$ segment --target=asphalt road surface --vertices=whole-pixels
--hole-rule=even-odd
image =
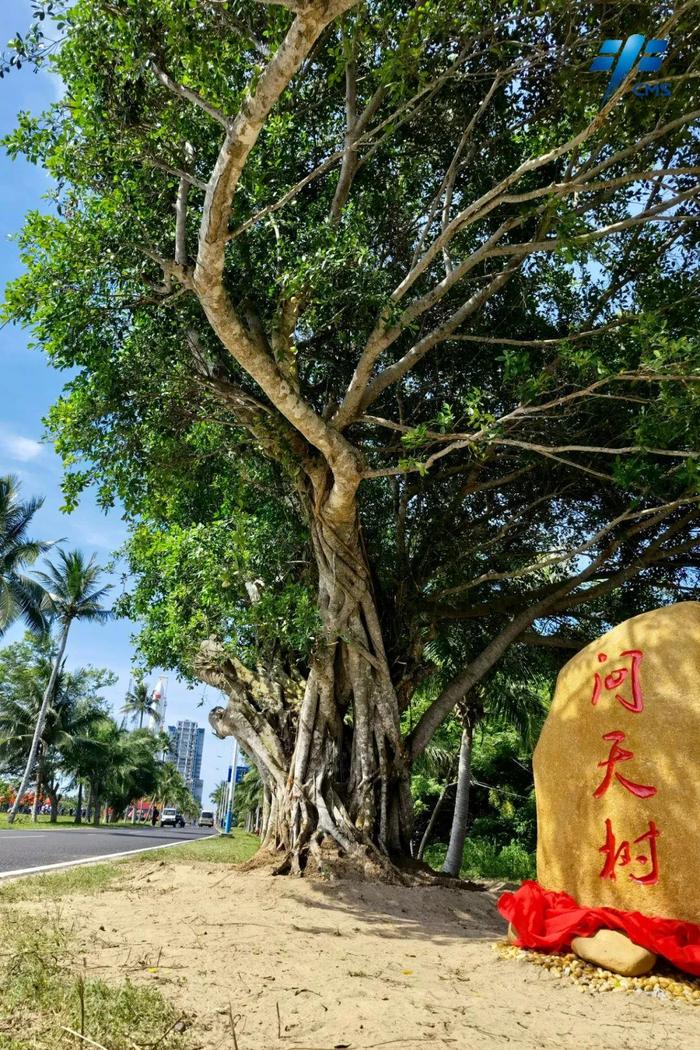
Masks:
[[[46,831],[38,830],[0,829],[0,879],[13,874],[26,874],[31,871],[54,867],[77,861],[106,858],[111,855],[142,851],[171,844],[180,844],[212,835],[212,829],[187,826],[183,829],[148,827],[123,828],[81,828],[75,830],[68,828]]]

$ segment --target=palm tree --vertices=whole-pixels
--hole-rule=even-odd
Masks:
[[[464,701],[457,706],[458,715],[462,724],[462,731],[458,762],[457,789],[448,849],[443,866],[443,872],[454,877],[458,876],[461,868],[468,823],[471,780],[471,762],[474,730],[484,715],[483,696],[478,690],[476,699],[469,703]]]
[[[49,707],[42,737],[40,767],[37,781],[49,797],[51,804],[50,823],[56,823],[58,804],[58,772],[66,767],[70,756],[86,745],[105,714],[102,704],[93,698],[77,697],[75,691],[63,690],[59,681],[54,702]]]
[[[143,726],[144,717],[148,716],[158,720],[160,716],[160,711],[158,705],[154,699],[147,683],[142,680],[137,680],[134,686],[127,692],[124,704],[121,709],[123,713],[134,718],[138,717],[138,727],[140,730]]]
[[[443,807],[448,791],[454,786],[457,769],[458,753],[448,748],[432,745],[427,748],[419,760],[415,767],[433,779],[442,782],[442,787],[420,841],[416,855],[418,860],[422,860]]]
[[[173,763],[167,761],[160,763],[157,785],[154,795],[154,802],[158,804],[161,810],[166,806],[174,806],[184,815],[193,819],[199,812],[200,806],[188,788],[184,779]]]
[[[169,734],[161,730],[157,731],[139,729],[134,731],[132,735],[146,738],[158,763],[158,776],[163,765],[167,760],[171,743]],[[131,823],[135,825],[137,818],[137,802],[148,796],[152,797],[156,784],[149,786],[138,781],[138,790],[129,801],[133,803],[132,808]]]
[[[136,799],[149,795],[156,789],[160,767],[157,757],[159,742],[157,737],[146,729],[127,731],[123,725],[112,735],[106,763],[106,776],[102,777],[99,793],[112,810],[113,819],[125,811],[129,804]]]
[[[43,594],[37,583],[23,574],[22,569],[35,561],[38,556],[50,548],[50,543],[32,540],[27,537],[27,531],[33,517],[43,503],[43,499],[35,498],[22,501],[19,494],[19,481],[14,475],[0,476],[0,638],[11,624],[20,616],[32,630],[45,631],[47,624],[41,606]]]
[[[187,789],[183,778],[173,763],[166,761],[160,765],[158,780],[155,795],[156,800],[162,807],[169,804],[177,806],[186,797]]]
[[[459,750],[456,759],[456,795],[448,848],[442,869],[445,874],[457,877],[461,867],[469,817],[472,753],[475,729],[485,720],[501,721],[515,729],[524,743],[533,744],[546,713],[546,706],[543,699],[546,681],[516,651],[505,665],[486,682],[466,696],[457,706],[456,713],[462,728]],[[425,651],[437,668],[433,681],[443,687],[464,663],[464,640],[458,632],[447,631],[444,635],[427,643]],[[439,811],[454,778],[454,765],[446,763],[444,772],[446,781],[436,806]],[[419,848],[419,857],[425,848],[437,818],[434,812]]]
[[[81,740],[69,754],[67,763],[71,771],[80,783],[87,782],[89,787],[88,810],[91,814],[93,824],[99,824],[102,800],[108,783],[124,760],[124,739],[127,735],[125,728],[118,725],[109,715],[103,714],[92,727],[89,738]]]
[[[75,741],[73,746],[66,750],[65,759],[65,770],[72,775],[78,787],[78,796],[74,824],[82,824],[83,786],[89,785],[89,810],[96,799],[99,778],[107,772],[109,751],[113,733],[112,727],[116,725],[106,712],[101,711],[93,724],[89,735]]]
[[[89,742],[97,724],[105,715],[104,708],[93,698],[82,698],[78,692],[80,682],[79,675],[66,675],[62,666],[57,677],[54,693],[49,702],[37,757],[32,819],[36,822],[39,797],[45,792],[51,803],[51,823],[57,822],[59,776],[60,772],[71,768],[73,755]],[[32,741],[37,718],[42,702],[44,687],[40,678],[31,682],[28,692],[21,696],[0,696],[0,760],[7,769],[23,768]],[[44,683],[50,672],[48,667],[42,677]]]
[[[31,676],[27,676],[25,687],[21,694],[0,696],[0,758],[7,770],[24,769],[27,754],[30,748],[51,665],[49,659],[44,659]],[[48,769],[50,745],[45,737],[54,709],[56,695],[61,688],[62,668],[57,675],[53,694],[50,698],[44,730],[40,741],[36,767],[37,773],[34,791],[34,801],[32,809],[32,820],[36,821],[41,791]]]
[[[256,767],[251,765],[236,788],[235,797],[235,811],[234,815],[238,826],[241,827],[244,819],[246,829],[250,831],[256,826],[259,813],[262,808],[264,799],[264,784]]]
[[[76,550],[71,552],[59,551],[58,564],[48,563],[48,571],[36,574],[44,590],[43,609],[60,623],[60,633],[58,647],[37,719],[27,763],[15,801],[8,817],[8,823],[13,824],[22,798],[27,789],[36,761],[50,700],[54,692],[56,681],[64,655],[70,626],[74,620],[105,622],[111,615],[111,611],[105,609],[102,603],[111,586],[99,587],[99,579],[103,571],[92,556],[87,562],[82,552]]]
[[[473,694],[457,705],[457,712],[462,725],[455,804],[448,848],[442,870],[446,874],[457,877],[461,867],[468,825],[470,798],[472,749],[475,729],[485,717],[506,723],[515,728],[524,744],[533,745],[547,710],[542,696],[536,685],[527,680],[523,671],[523,680],[507,681],[504,675],[498,675],[489,683],[490,689],[484,688],[475,690]]]

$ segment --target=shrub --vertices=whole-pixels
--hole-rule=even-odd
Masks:
[[[535,854],[528,852],[518,841],[512,841],[503,847],[485,838],[468,838],[465,844],[460,874],[465,878],[488,878],[518,881],[535,877]],[[447,848],[445,844],[436,844],[426,850],[426,860],[432,867],[439,869],[443,863]]]

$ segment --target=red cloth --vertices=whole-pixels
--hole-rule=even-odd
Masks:
[[[556,952],[568,949],[575,936],[591,936],[600,929],[611,929],[624,933],[635,943],[663,957],[685,972],[700,977],[700,926],[692,923],[646,916],[638,912],[627,912],[611,908],[587,908],[579,905],[568,894],[545,891],[536,881],[525,881],[517,891],[503,893],[498,903],[499,912],[514,926],[519,938],[516,942],[519,946]]]

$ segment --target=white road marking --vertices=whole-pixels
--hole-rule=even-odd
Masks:
[[[184,839],[153,846],[112,853],[33,867],[0,872],[0,879],[28,875],[56,869],[101,862],[144,852],[148,852],[185,844],[189,842],[200,841],[219,836],[217,834],[198,837],[194,839]],[[38,833],[29,833],[34,837]]]
[[[13,841],[18,838],[35,838],[43,834],[52,834],[49,832],[42,831],[26,832],[22,832],[8,831],[8,837],[11,836],[11,840]],[[0,832],[6,830],[8,829],[0,829]]]

